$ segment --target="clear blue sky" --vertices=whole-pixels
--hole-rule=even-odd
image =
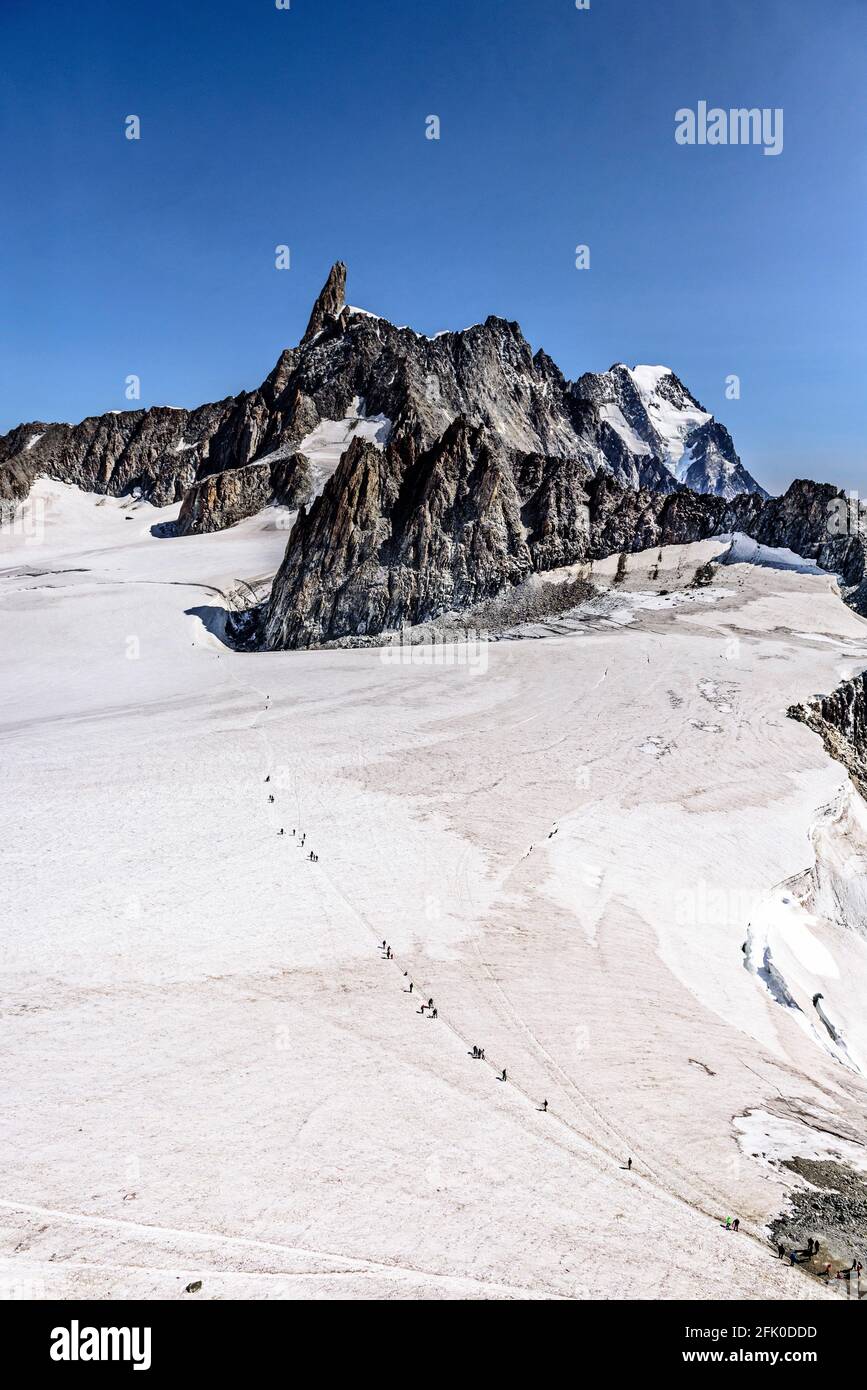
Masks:
[[[258,385],[284,345],[295,344],[332,260],[348,262],[350,301],[427,332],[462,327],[493,312],[519,321],[534,348],[543,345],[570,377],[617,361],[665,363],[729,426],[746,465],[773,491],[804,474],[867,490],[867,335],[865,331],[867,157],[867,3],[857,0],[594,0],[584,13],[570,0],[294,0],[288,13],[267,0],[1,0],[0,161],[4,208],[0,233],[0,430],[33,418],[69,420],[124,407],[124,378],[140,375],[143,404],[193,405]],[[753,147],[681,147],[674,140],[674,112],[704,100],[715,105],[784,108],[784,151],[774,158]],[[731,372],[741,377],[741,400],[725,400],[724,381]],[[273,268],[277,243],[291,246],[291,271]],[[573,268],[577,243],[591,245],[591,270]],[[142,118],[140,142],[123,138],[127,114]],[[424,139],[425,116],[441,117],[441,141]]]

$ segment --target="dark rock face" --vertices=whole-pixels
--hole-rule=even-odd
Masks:
[[[211,530],[249,513],[266,499],[263,470],[248,467],[297,450],[321,420],[345,420],[360,403],[367,416],[382,415],[393,423],[392,442],[409,444],[420,454],[434,447],[458,416],[485,430],[495,451],[514,466],[529,454],[563,462],[567,472],[581,466],[590,476],[601,467],[629,486],[670,493],[678,487],[677,468],[688,460],[691,487],[728,497],[741,490],[762,491],[738,461],[728,433],[702,409],[674,374],[661,369],[628,369],[622,366],[569,383],[545,352],[532,353],[517,324],[495,317],[461,331],[429,338],[345,305],[346,266],[335,264],[318,298],[300,346],[283,351],[271,373],[258,389],[189,411],[157,407],[92,417],[77,425],[23,424],[0,439],[0,501],[18,502],[35,476],[46,475],[91,491],[118,496],[135,491],[158,506],[178,502],[195,489],[184,508],[182,530]],[[564,501],[564,486],[550,471],[545,497],[540,499],[533,544],[544,547],[548,512],[555,514]],[[219,485],[199,486],[223,472],[236,474]],[[568,554],[568,527],[560,525],[561,544]]]
[[[298,452],[209,475],[191,487],[184,497],[177,524],[177,534],[201,534],[223,529],[257,512],[270,503],[275,502],[294,510],[309,501],[314,488],[309,460]]]
[[[13,519],[19,505],[28,495],[34,479],[35,473],[26,453],[22,452],[11,457],[7,464],[0,463],[0,525]],[[21,427],[26,430],[31,427]]]
[[[0,439],[0,480],[17,468],[26,467],[32,479],[44,474],[90,491],[118,496],[137,491],[157,506],[178,502],[196,477],[197,467],[206,456],[212,439],[218,441],[236,407],[236,401],[229,400],[188,412],[163,407],[91,417],[76,425],[36,425],[21,427]],[[22,432],[30,434],[27,442],[22,441]]]
[[[862,795],[867,797],[867,671],[844,681],[826,696],[818,695],[809,701],[789,708],[788,716],[804,723],[821,737],[829,754],[846,767]]]
[[[267,504],[271,497],[270,470],[266,465],[252,464],[241,468],[233,469],[210,475],[192,486],[185,494],[177,522],[177,533],[182,535],[201,534],[223,529],[258,511]]]
[[[521,502],[521,517],[533,569],[541,571],[576,562],[587,555],[590,517],[590,496],[586,489],[590,476],[587,467],[573,459],[560,460],[534,454],[521,459],[514,471],[515,486]]]
[[[790,486],[786,494],[773,500],[761,510],[757,523],[758,531],[754,538],[763,544],[776,547],[787,547],[802,555],[815,555],[815,547],[832,539],[829,528],[830,504],[840,491],[832,485],[815,483],[809,480],[799,480]]]
[[[286,456],[276,455],[270,462],[271,488],[274,502],[291,509],[297,509],[311,500],[313,489],[313,478],[310,463],[306,456],[299,452],[294,452]]]
[[[263,641],[268,648],[305,647],[343,635],[368,634],[426,620],[447,610],[464,608],[518,581],[531,570],[531,558],[524,539],[519,502],[508,467],[480,431],[458,418],[433,448],[416,454],[411,445],[391,446],[383,451],[359,439],[352,444],[308,515],[302,510],[291,535],[266,614]]]
[[[754,492],[767,497],[765,490],[758,487],[739,459],[729,432],[719,421],[712,419],[697,428],[690,438],[689,448],[692,462],[682,471],[682,481],[691,489],[729,498],[745,493]]]

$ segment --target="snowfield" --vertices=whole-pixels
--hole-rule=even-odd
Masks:
[[[201,1278],[201,1298],[808,1298],[829,1296],[813,1278],[774,1259],[765,1231],[795,1179],[778,1161],[793,1154],[864,1155],[866,902],[867,810],[816,736],[784,711],[867,665],[867,625],[841,603],[833,577],[787,556],[756,566],[722,540],[633,557],[615,594],[617,559],[596,568],[611,601],[550,630],[486,645],[484,662],[390,661],[379,648],[240,656],[219,642],[220,613],[277,570],[288,536],[279,508],[207,537],[166,538],[177,509],[91,496],[44,479],[0,542],[4,1050],[0,1184],[0,1280],[8,1296],[176,1298]],[[698,566],[728,554],[709,595],[687,587]],[[843,1043],[836,1045],[811,1001],[816,992]]]

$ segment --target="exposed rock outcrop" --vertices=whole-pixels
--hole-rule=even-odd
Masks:
[[[783,1161],[783,1166],[805,1180],[803,1185],[794,1186],[788,1192],[788,1211],[770,1223],[772,1241],[798,1253],[799,1261],[814,1275],[824,1275],[828,1262],[836,1284],[838,1269],[847,1281],[851,1274],[850,1263],[859,1259],[863,1264],[867,1247],[867,1184],[863,1176],[841,1162],[798,1157]],[[808,1240],[819,1240],[819,1253],[812,1257],[807,1255]],[[857,1285],[860,1294],[860,1279]]]
[[[223,529],[257,512],[270,503],[277,503],[294,510],[310,500],[314,481],[309,462],[303,454],[294,452],[287,456],[277,456],[237,469],[228,469],[208,476],[189,489],[184,498],[177,524],[178,534],[200,534]]]
[[[344,263],[337,261],[330,271],[327,280],[314,305],[302,342],[302,347],[324,331],[340,331],[344,325],[345,297],[347,269]]]
[[[410,443],[379,449],[364,440],[353,443],[309,514],[300,513],[274,586],[274,598],[268,607],[263,638],[269,648],[310,646],[342,635],[376,633],[408,623],[418,623],[447,610],[462,608],[497,593],[531,571],[531,559],[521,524],[519,501],[509,468],[480,430],[459,417],[433,448],[417,454]]]
[[[862,795],[867,797],[867,672],[863,672],[852,678],[845,680],[827,695],[818,695],[801,704],[791,706],[788,711],[789,716],[804,723],[821,737],[829,754],[846,767]]]
[[[205,406],[191,412],[163,407],[91,417],[74,426],[62,424],[23,426],[0,439],[0,488],[13,472],[26,467],[31,479],[43,474],[86,490],[118,496],[137,492],[158,506],[180,501],[214,446],[214,472],[221,454],[235,453],[227,438],[243,397]]]
[[[36,473],[24,453],[19,453],[11,458],[6,464],[0,464],[0,525],[12,521],[20,504],[28,495]]]

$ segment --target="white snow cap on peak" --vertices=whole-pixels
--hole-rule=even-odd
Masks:
[[[638,365],[626,369],[632,378],[641,396],[652,394],[657,388],[662,378],[666,376],[674,375],[673,370],[665,366]]]
[[[634,384],[650,422],[663,446],[663,460],[681,482],[685,479],[687,469],[692,461],[687,441],[695,429],[707,423],[712,417],[700,408],[685,389],[670,396],[667,392],[659,393],[659,387],[665,378],[674,376],[673,370],[665,366],[637,365],[626,369]]]

